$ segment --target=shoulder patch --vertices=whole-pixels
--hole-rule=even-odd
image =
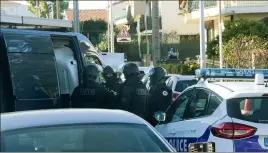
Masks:
[[[162,92],[163,96],[167,96],[168,94],[168,92],[166,91],[164,91]]]

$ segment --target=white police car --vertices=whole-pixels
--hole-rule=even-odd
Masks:
[[[176,152],[167,141],[148,123],[134,114],[119,110],[89,109],[58,109],[54,110],[49,110],[27,111],[1,114],[1,152]]]
[[[199,69],[195,71],[197,77],[202,78],[197,84],[186,89],[170,106],[166,112],[157,112],[154,117],[159,121],[160,121],[156,128],[169,142],[178,152],[196,151],[200,151],[204,152],[208,151],[225,152],[268,152],[268,90],[267,81],[265,84],[265,79],[268,79],[268,69],[258,69],[254,70],[248,69]],[[216,78],[222,78],[218,82]],[[214,78],[213,81],[208,78]],[[254,82],[254,76],[256,77]]]

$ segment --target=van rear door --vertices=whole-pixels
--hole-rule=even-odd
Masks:
[[[52,42],[49,34],[42,32],[38,32],[23,30],[11,30],[13,29],[3,31],[3,34],[7,50],[7,54],[8,58],[11,76],[14,98],[15,96],[15,111],[29,110],[42,109],[49,109],[54,108],[59,100],[60,95],[58,78],[55,59]]]

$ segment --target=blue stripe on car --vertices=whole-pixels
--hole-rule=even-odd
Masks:
[[[234,145],[235,145],[234,147],[236,152],[268,152],[268,149],[263,149],[259,143],[259,136],[253,136],[251,137],[243,139],[235,140],[234,141]]]
[[[207,142],[209,138],[210,134],[210,127],[208,127],[202,136],[198,138],[192,137],[193,138],[181,137],[166,137],[167,141],[175,148],[177,152],[188,152],[188,146],[190,143],[201,142]]]

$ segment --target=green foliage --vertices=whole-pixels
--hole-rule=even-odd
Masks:
[[[103,33],[101,36],[102,39],[100,41],[96,46],[96,49],[99,51],[104,52],[108,52],[108,44],[109,40],[108,42],[108,37],[106,33]]]
[[[106,21],[102,20],[87,20],[89,21],[80,22],[80,26],[81,33],[85,35],[86,36],[88,36],[90,41],[91,41],[94,46],[101,43],[101,41],[105,41],[105,37],[104,39],[102,38],[106,36],[103,34],[106,33],[108,24],[107,23]]]
[[[268,33],[268,25],[266,21],[266,20],[257,21],[255,20],[251,20],[239,19],[241,20],[230,21],[226,21],[225,24],[225,29],[222,34],[223,46],[223,51],[225,55],[223,56],[230,58],[232,58],[232,56],[228,54],[231,53],[227,50],[240,50],[231,45],[240,45],[235,42],[231,42],[239,39],[243,39],[240,37],[246,37],[242,40],[245,41],[249,41],[254,40],[257,44],[259,43],[263,43],[262,46],[264,46],[267,50],[267,45]],[[219,44],[218,37],[217,35],[216,39],[211,41],[207,43],[207,54],[209,58],[215,58],[219,57]],[[251,47],[257,47],[253,45],[256,45],[249,42],[243,42],[248,45],[250,44],[254,46]],[[232,61],[236,59],[235,56],[232,60]],[[230,62],[230,59],[226,60]]]
[[[49,17],[48,16],[48,8],[47,1],[40,0],[39,2],[40,12],[40,17],[45,18]],[[60,19],[63,19],[64,17],[64,11],[69,8],[69,1],[67,0],[63,0],[59,1],[59,7]],[[38,16],[38,13],[36,7],[35,9],[36,4],[36,0],[28,0],[26,1],[30,4],[27,9],[33,13],[34,13],[35,16]],[[54,17],[55,19],[57,14],[56,9],[56,0],[49,0],[54,3],[53,7],[54,11]]]
[[[266,40],[257,36],[253,36],[237,35],[231,39],[226,43],[225,44],[223,48],[224,61],[228,64],[227,67],[240,68],[268,68],[268,44]]]
[[[129,25],[130,24],[133,22],[132,12],[131,14],[131,6],[129,4],[127,11],[127,15],[126,17]]]
[[[217,36],[216,39],[213,40],[207,43],[207,49],[206,54],[207,54],[209,59],[211,59],[219,57],[219,36]]]
[[[167,72],[171,74],[189,75],[195,75],[195,70],[199,68],[199,64],[192,62],[187,62],[189,63],[181,64],[159,64],[156,66],[160,66],[166,69]]]
[[[268,38],[268,24],[263,21],[251,20],[240,19],[240,20],[231,21],[227,21],[225,24],[225,29],[222,34],[223,41],[226,42],[231,39],[239,35],[252,36],[257,36],[261,38]]]

